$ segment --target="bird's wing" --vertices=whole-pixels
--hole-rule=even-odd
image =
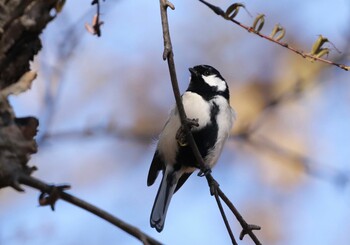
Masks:
[[[147,180],[147,184],[148,186],[152,185],[155,181],[158,175],[161,170],[164,170],[165,166],[164,162],[163,161],[158,153],[158,151],[156,151],[153,158],[149,171]]]

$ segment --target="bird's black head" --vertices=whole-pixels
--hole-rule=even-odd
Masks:
[[[189,87],[188,87],[187,91],[195,92],[202,96],[203,98],[208,100],[212,99],[215,95],[221,95],[229,101],[229,90],[226,82],[219,72],[214,67],[207,65],[199,65],[192,68],[188,68],[191,74]]]

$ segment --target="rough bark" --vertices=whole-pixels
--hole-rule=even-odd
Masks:
[[[11,186],[20,191],[19,181],[21,176],[31,174],[35,167],[29,167],[27,164],[31,154],[37,152],[37,145],[33,138],[36,134],[38,121],[35,117],[17,118],[7,98],[9,94],[22,92],[22,90],[16,91],[17,88],[12,86],[11,93],[8,88],[17,83],[30,69],[30,63],[41,48],[41,42],[39,36],[45,27],[55,16],[55,7],[57,0],[0,0],[0,188]]]

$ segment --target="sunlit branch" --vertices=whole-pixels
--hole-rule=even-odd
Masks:
[[[232,22],[251,33],[261,37],[269,41],[277,44],[283,47],[288,49],[304,58],[308,58],[312,61],[319,61],[327,64],[336,66],[346,71],[350,71],[350,66],[347,66],[343,64],[339,64],[321,57],[312,53],[307,53],[291,46],[289,44],[282,42],[277,38],[271,37],[263,34],[258,30],[250,26],[245,25],[241,23],[233,18],[228,18],[225,11],[223,10],[219,7],[207,2],[203,0],[198,0],[201,2],[211,9],[214,13],[222,17],[227,20]],[[323,51],[330,51],[327,49],[323,49]]]

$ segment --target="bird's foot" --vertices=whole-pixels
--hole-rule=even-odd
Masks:
[[[213,197],[214,195],[216,196],[218,195],[219,183],[212,177],[213,176],[209,174],[206,176],[210,190],[210,193]]]
[[[197,176],[202,177],[206,176],[211,173],[211,169],[209,168],[204,169],[202,171],[202,169],[198,172]]]
[[[184,128],[185,126],[183,125],[181,125],[181,126],[178,130],[176,134],[176,139],[178,143],[179,146],[183,147],[188,145],[186,132],[185,132]],[[191,119],[187,118],[186,121],[186,127],[187,125],[191,131],[193,127],[197,127],[199,126],[198,119]]]

